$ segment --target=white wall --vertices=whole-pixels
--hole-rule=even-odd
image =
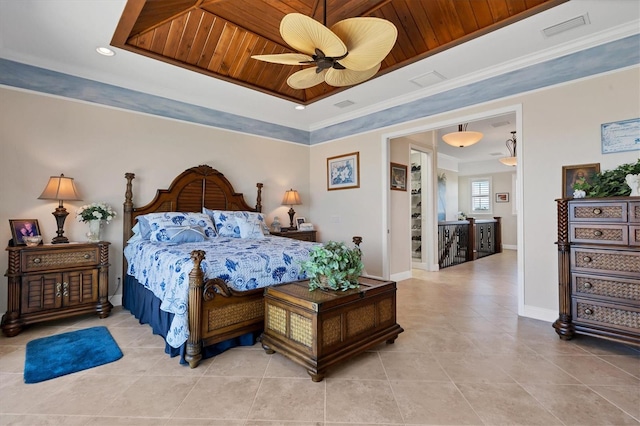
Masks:
[[[461,110],[439,115],[377,131],[367,133],[312,147],[310,163],[312,171],[310,181],[312,191],[320,202],[313,206],[314,215],[320,218],[321,227],[330,226],[328,218],[339,209],[349,211],[354,220],[331,231],[338,236],[341,228],[352,227],[364,235],[366,255],[365,261],[368,271],[377,274],[383,272],[382,257],[385,252],[382,235],[385,228],[384,199],[382,171],[387,168],[383,157],[384,139],[436,127],[444,122],[455,123],[456,118],[472,116],[521,105],[523,113],[519,141],[519,158],[524,191],[522,216],[523,224],[523,266],[524,298],[521,312],[527,315],[552,320],[557,314],[558,297],[557,286],[556,213],[554,199],[561,195],[561,170],[563,165],[600,162],[603,170],[638,159],[638,151],[601,155],[600,124],[640,116],[640,67],[632,68],[508,98]],[[327,157],[353,151],[361,151],[363,186],[357,190],[326,192],[325,162]]]
[[[2,201],[0,208],[0,240],[7,242],[11,237],[8,219],[33,218],[38,220],[46,243],[56,235],[55,219],[51,214],[58,203],[37,199],[50,176],[62,173],[75,179],[84,201],[66,202],[65,206],[70,213],[65,224],[65,235],[72,241],[86,241],[87,225],[75,221],[75,210],[82,204],[95,201],[104,201],[112,205],[118,213],[116,220],[107,226],[104,238],[112,243],[110,254],[111,267],[109,293],[114,294],[117,278],[121,277],[122,239],[122,208],[125,190],[124,172],[133,172],[137,175],[133,182],[135,205],[142,205],[150,202],[159,187],[167,188],[173,178],[189,167],[206,163],[222,172],[245,198],[249,205],[256,205],[256,182],[264,183],[262,203],[269,224],[275,215],[288,219],[288,207],[280,205],[284,191],[292,187],[299,191],[303,204],[296,207],[297,213],[313,223],[312,199],[309,189],[309,147],[236,133],[74,101],[14,90],[0,88],[0,192]],[[0,292],[0,312],[6,311],[6,285]],[[0,250],[0,265],[7,265],[6,251]]]

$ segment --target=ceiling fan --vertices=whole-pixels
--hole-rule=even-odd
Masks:
[[[373,17],[358,17],[345,19],[333,25],[331,29],[310,17],[299,13],[291,13],[284,16],[280,24],[280,33],[285,42],[295,50],[302,53],[290,53],[252,56],[252,58],[267,62],[289,65],[315,65],[292,74],[287,80],[287,84],[294,89],[307,89],[323,82],[337,87],[354,85],[369,79],[377,73],[383,60],[391,50],[397,40],[397,29],[390,21]],[[324,21],[326,25],[326,0],[324,7]]]

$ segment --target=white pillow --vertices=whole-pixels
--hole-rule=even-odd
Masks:
[[[236,217],[236,222],[238,226],[240,233],[240,238],[255,239],[261,239],[266,238],[262,230],[262,223],[258,220],[247,219]]]
[[[236,219],[240,219],[258,221],[261,223],[261,228],[264,235],[269,235],[269,231],[267,226],[264,222],[264,216],[260,212],[238,211],[232,211],[214,210],[203,208],[203,213],[207,214],[213,221],[217,234],[222,237],[241,238],[240,231]]]
[[[149,225],[150,233],[149,238],[153,241],[166,241],[165,236],[170,233],[169,238],[176,235],[177,228],[199,228],[204,234],[206,238],[216,237],[215,230],[211,218],[207,215],[202,213],[182,212],[165,212],[161,213],[152,213],[144,216]]]

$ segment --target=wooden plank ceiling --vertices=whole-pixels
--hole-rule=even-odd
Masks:
[[[251,55],[293,52],[279,35],[279,23],[287,13],[296,12],[311,16],[320,22],[324,21],[324,0],[128,0],[111,42],[114,46],[302,104],[309,104],[344,89],[321,84],[305,90],[294,90],[286,84],[287,77],[303,67],[267,63],[252,59]],[[555,6],[569,0],[327,0],[326,27],[348,17],[371,16],[389,20],[398,28],[398,36],[396,44],[384,61],[377,75],[384,74]]]

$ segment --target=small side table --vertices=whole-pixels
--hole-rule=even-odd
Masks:
[[[360,277],[360,288],[343,291],[327,291],[319,290],[309,291],[308,280],[273,286],[265,289],[265,328],[261,338],[262,345],[265,351],[270,354],[277,352],[306,368],[313,382],[323,381],[325,371],[330,367],[358,354],[382,342],[393,343],[400,333],[404,331],[396,322],[396,282]]]
[[[309,231],[291,230],[288,231],[280,232],[271,232],[272,236],[273,235],[290,238],[303,241],[307,241],[316,242],[316,232],[318,231],[312,230]]]

